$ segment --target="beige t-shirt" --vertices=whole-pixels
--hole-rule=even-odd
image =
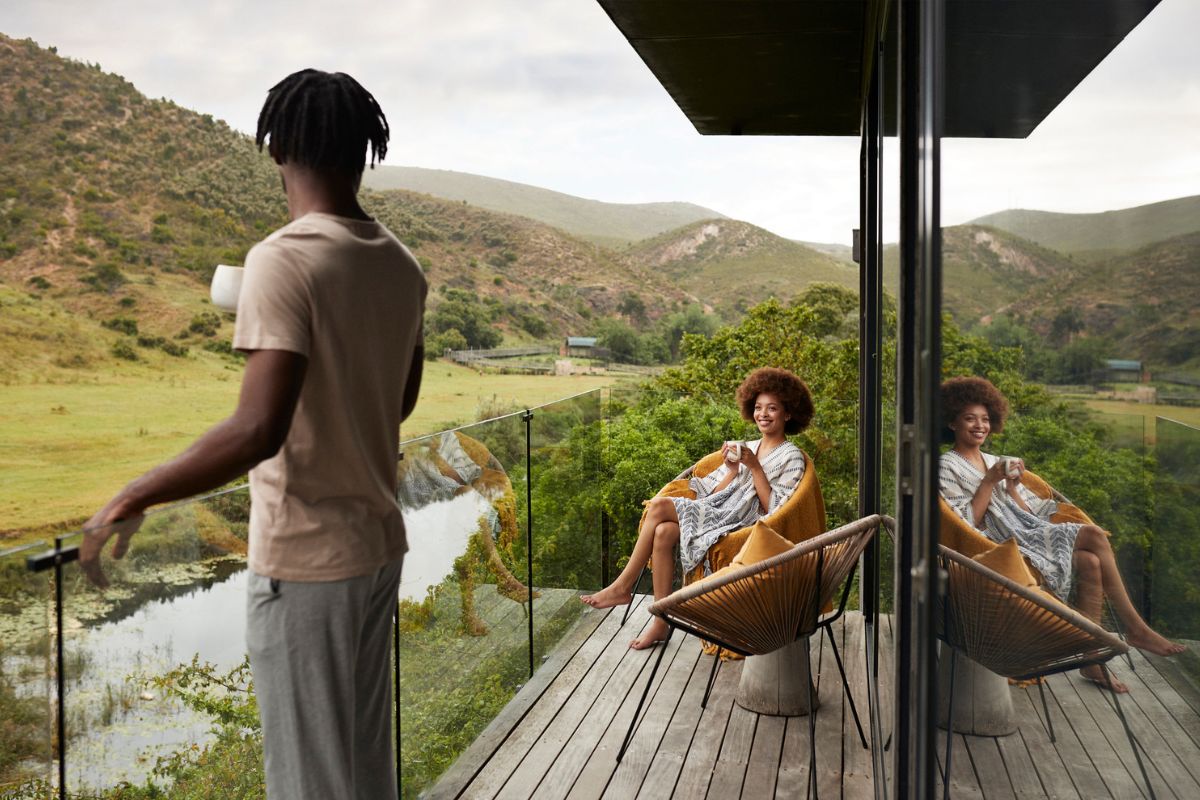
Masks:
[[[367,574],[404,554],[407,548],[403,519],[395,498],[399,433],[403,398],[416,346],[422,341],[422,322],[427,283],[413,256],[384,225],[312,212],[269,235],[247,254],[233,343],[238,350],[282,349],[307,356],[307,372],[291,426],[282,450],[250,471],[251,497],[249,565],[256,573],[283,580],[332,581]]]

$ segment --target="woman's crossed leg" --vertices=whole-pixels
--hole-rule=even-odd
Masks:
[[[674,503],[667,497],[656,497],[648,502],[646,514],[632,553],[625,567],[613,582],[595,594],[582,596],[581,601],[595,608],[607,608],[631,602],[633,589],[642,570],[653,556],[653,582],[655,599],[660,599],[670,594],[674,579],[674,548],[679,540],[680,531]],[[662,619],[654,616],[644,632],[629,644],[634,650],[652,647],[665,639],[668,627]]]

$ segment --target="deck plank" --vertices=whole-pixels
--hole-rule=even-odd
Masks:
[[[686,694],[687,687],[695,672],[703,669],[697,666],[701,653],[700,640],[686,635],[667,671],[666,676],[652,696],[621,763],[615,769],[604,793],[605,797],[630,798],[638,796],[665,735]],[[654,773],[653,780],[660,780],[662,776]],[[699,707],[699,696],[694,701]]]
[[[544,666],[425,797],[663,800],[667,798],[799,798],[808,793],[808,718],[760,716],[735,705],[742,665],[739,660],[723,664],[707,710],[699,709],[712,660],[701,654],[698,640],[676,633],[669,644],[629,750],[620,766],[614,760],[656,654],[630,652],[626,644],[649,620],[642,597],[624,629],[616,612],[587,612],[549,655]],[[1107,697],[1072,673],[1050,677],[1045,688],[1058,741],[1050,743],[1035,687],[1010,689],[1021,726],[1016,734],[998,738],[953,736],[952,796],[986,799],[1141,797],[1146,792],[1127,740]],[[1132,688],[1121,704],[1147,753],[1155,793],[1164,800],[1200,797],[1200,717],[1160,665],[1135,653],[1136,674],[1120,661],[1116,671]],[[820,637],[810,642],[814,673],[821,664],[820,708],[816,711],[818,778],[822,797],[863,800],[874,797],[870,754],[861,747],[827,640]],[[848,684],[865,717],[868,701],[863,619],[852,612],[832,627],[846,664]],[[891,617],[880,617],[880,696],[885,740],[892,730],[894,679]],[[491,602],[479,607],[488,622],[506,616],[502,603]],[[938,732],[936,758],[941,763],[946,733]],[[893,753],[882,758],[890,771]]]
[[[761,800],[775,795],[777,777],[779,769],[787,721],[786,717],[764,715],[759,718],[740,796],[746,800]],[[713,796],[711,789],[708,796]],[[719,799],[723,795],[716,795]]]
[[[470,785],[466,797],[483,799],[495,797],[530,751],[559,716],[560,711],[571,699],[598,692],[616,667],[616,653],[608,655],[608,644],[633,630],[637,630],[649,620],[642,602],[630,615],[630,620],[623,628],[620,624],[621,609],[602,612],[607,614],[594,636],[587,642],[554,679],[552,685],[517,727],[505,739],[475,780]]]
[[[653,779],[644,779],[637,795],[639,800],[656,800],[660,798],[669,798],[673,793],[703,711],[701,704],[714,656],[701,654],[686,687],[659,745],[647,774]]]
[[[809,734],[807,717],[788,717],[786,723],[779,770],[774,797],[778,800],[793,800],[807,795],[809,776]]]
[[[1112,704],[1112,695],[1100,689],[1075,672],[1066,677],[1080,704],[1091,716],[1097,729],[1117,756],[1139,792],[1149,796],[1130,741]],[[1161,766],[1143,752],[1142,761],[1155,795],[1162,800],[1181,797],[1162,770],[1170,770],[1170,764],[1164,762]],[[1145,745],[1150,733],[1144,723],[1144,717],[1131,702],[1122,702],[1121,709],[1133,732]],[[1128,666],[1123,670],[1112,670],[1118,679],[1124,681],[1128,675]]]
[[[818,699],[819,704],[815,715],[817,787],[820,796],[831,797],[840,795],[843,762],[843,692],[835,661],[826,636],[819,630],[810,637],[811,666],[814,677],[820,672]],[[840,621],[833,626],[832,635],[840,636],[842,625]],[[807,718],[804,718],[805,729],[808,725]]]
[[[1061,742],[1068,729],[1074,734],[1090,767],[1077,759],[1074,764],[1068,762],[1068,767],[1078,766],[1080,776],[1086,776],[1089,772],[1097,777],[1104,786],[1101,790],[1080,788],[1080,793],[1086,797],[1101,796],[1113,796],[1119,798],[1135,798],[1144,796],[1101,730],[1079,697],[1067,674],[1057,674],[1046,679],[1046,688],[1051,700],[1051,713],[1054,718],[1054,729]],[[1056,714],[1055,705],[1059,710],[1060,714]]]
[[[1070,775],[1046,733],[1039,711],[1036,687],[1029,688],[1010,686],[1015,714],[1021,722],[1021,728],[1013,735],[999,738],[997,743],[1017,798],[1053,797],[1074,800],[1080,796],[1071,780]]]
[[[951,765],[949,786],[952,797],[983,800],[984,796],[979,784],[978,778],[971,763],[964,735],[955,733],[952,739]],[[940,786],[944,778],[947,732],[939,728],[937,732],[936,741],[937,778]]]
[[[872,762],[870,750],[863,747],[849,704],[845,702],[843,713],[843,753],[842,800],[869,800],[874,797]],[[840,643],[850,691],[856,705],[864,733],[870,742],[869,709],[865,653],[865,627],[862,615],[844,615],[842,628],[844,640]]]
[[[981,791],[986,800],[1016,800],[1017,795],[999,747],[999,740],[1012,738],[1016,733],[1003,737],[979,736],[967,736],[963,737]]]
[[[620,634],[611,640],[597,662],[604,668],[585,678],[580,691],[570,697],[551,723],[542,733],[496,797],[500,800],[528,798],[540,790],[541,796],[564,797],[578,774],[577,770],[582,768],[599,737],[617,709],[650,661],[658,656],[657,651],[631,651]],[[640,607],[627,626],[629,639],[636,636],[649,620],[649,615]],[[679,646],[675,640],[666,645],[672,653]]]
[[[599,700],[582,724],[571,743],[563,751],[546,777],[547,792],[539,791],[538,798],[568,797],[572,800],[597,800],[604,793],[617,767],[616,757],[622,742],[633,721],[638,702],[645,687],[658,652],[654,651],[629,651],[632,660],[642,660],[642,668],[632,683],[621,691],[613,692],[603,705]],[[661,689],[671,665],[687,638],[677,632],[666,645],[667,650],[650,691],[650,698]],[[565,795],[552,786],[555,780],[569,788]]]
[[[1142,663],[1134,672],[1128,669],[1127,662],[1122,661],[1120,677],[1130,688],[1130,692],[1120,698],[1121,707],[1141,745],[1157,770],[1170,785],[1178,797],[1200,797],[1200,782],[1196,779],[1200,769],[1200,751],[1182,729],[1177,726],[1142,678],[1143,672],[1152,672],[1153,668],[1147,663]]]
[[[553,708],[555,696],[572,690],[578,683],[579,667],[588,663],[590,652],[599,651],[616,626],[611,612],[589,612],[583,616],[559,643],[556,649],[532,678],[439,779],[424,795],[429,800],[458,797],[494,759],[496,754],[510,740],[513,730],[519,730],[523,721]]]
[[[694,800],[705,796],[727,727],[740,677],[742,663],[738,661],[725,663],[719,671],[707,706],[701,714],[672,796],[681,800]]]
[[[1166,658],[1147,657],[1135,650],[1134,656],[1138,677],[1153,695],[1158,708],[1163,710],[1161,715],[1156,713],[1153,719],[1165,729],[1174,727],[1182,731],[1188,741],[1172,739],[1172,745],[1177,748],[1177,752],[1193,752],[1193,748],[1200,751],[1200,714],[1195,713],[1186,699],[1178,690],[1176,686],[1164,677],[1164,671],[1174,673],[1177,667]],[[1191,759],[1183,759],[1187,764]]]

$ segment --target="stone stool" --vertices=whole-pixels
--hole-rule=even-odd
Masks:
[[[959,652],[955,661],[953,730],[960,733],[983,736],[1006,736],[1016,731],[1017,725],[1009,684],[1006,678],[988,670]],[[951,649],[939,641],[939,727],[948,728]]]
[[[809,673],[806,652],[809,647],[809,637],[805,637],[766,655],[750,656],[744,660],[736,701],[742,707],[756,713],[779,716],[801,716],[810,713],[810,695],[811,677]]]

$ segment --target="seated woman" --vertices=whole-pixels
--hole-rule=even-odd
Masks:
[[[685,574],[704,562],[708,549],[723,536],[748,526],[781,506],[798,485],[805,471],[805,455],[785,437],[807,428],[815,409],[806,383],[789,371],[775,368],[761,368],[748,375],[735,394],[743,418],[755,422],[762,439],[746,443],[726,443],[722,449],[725,459],[721,467],[703,478],[693,478],[689,484],[697,498],[657,497],[649,501],[641,529],[629,561],[617,579],[596,594],[581,597],[584,603],[599,609],[629,603],[638,577],[653,554],[653,589],[656,600],[671,593],[674,576],[674,545],[679,544],[681,564]],[[633,649],[644,649],[659,644],[667,634],[667,624],[655,616],[642,635],[630,642]]]
[[[1098,623],[1101,618],[1103,597],[1107,595],[1126,633],[1128,643],[1150,653],[1166,656],[1185,650],[1151,629],[1134,608],[1122,579],[1106,532],[1094,525],[1050,522],[1059,505],[1052,499],[1041,499],[1022,484],[1023,461],[1008,476],[1004,460],[981,450],[990,432],[1001,432],[1009,407],[1002,393],[986,379],[974,377],[948,379],[941,387],[943,417],[954,438],[954,445],[940,460],[940,492],[949,505],[966,521],[996,543],[1015,538],[1022,554],[1041,574],[1045,587],[1065,601],[1071,589],[1072,565],[1080,576],[1076,599],[1081,612]],[[1120,681],[1106,682],[1099,664],[1081,669],[1082,676],[1117,693],[1129,691]]]

